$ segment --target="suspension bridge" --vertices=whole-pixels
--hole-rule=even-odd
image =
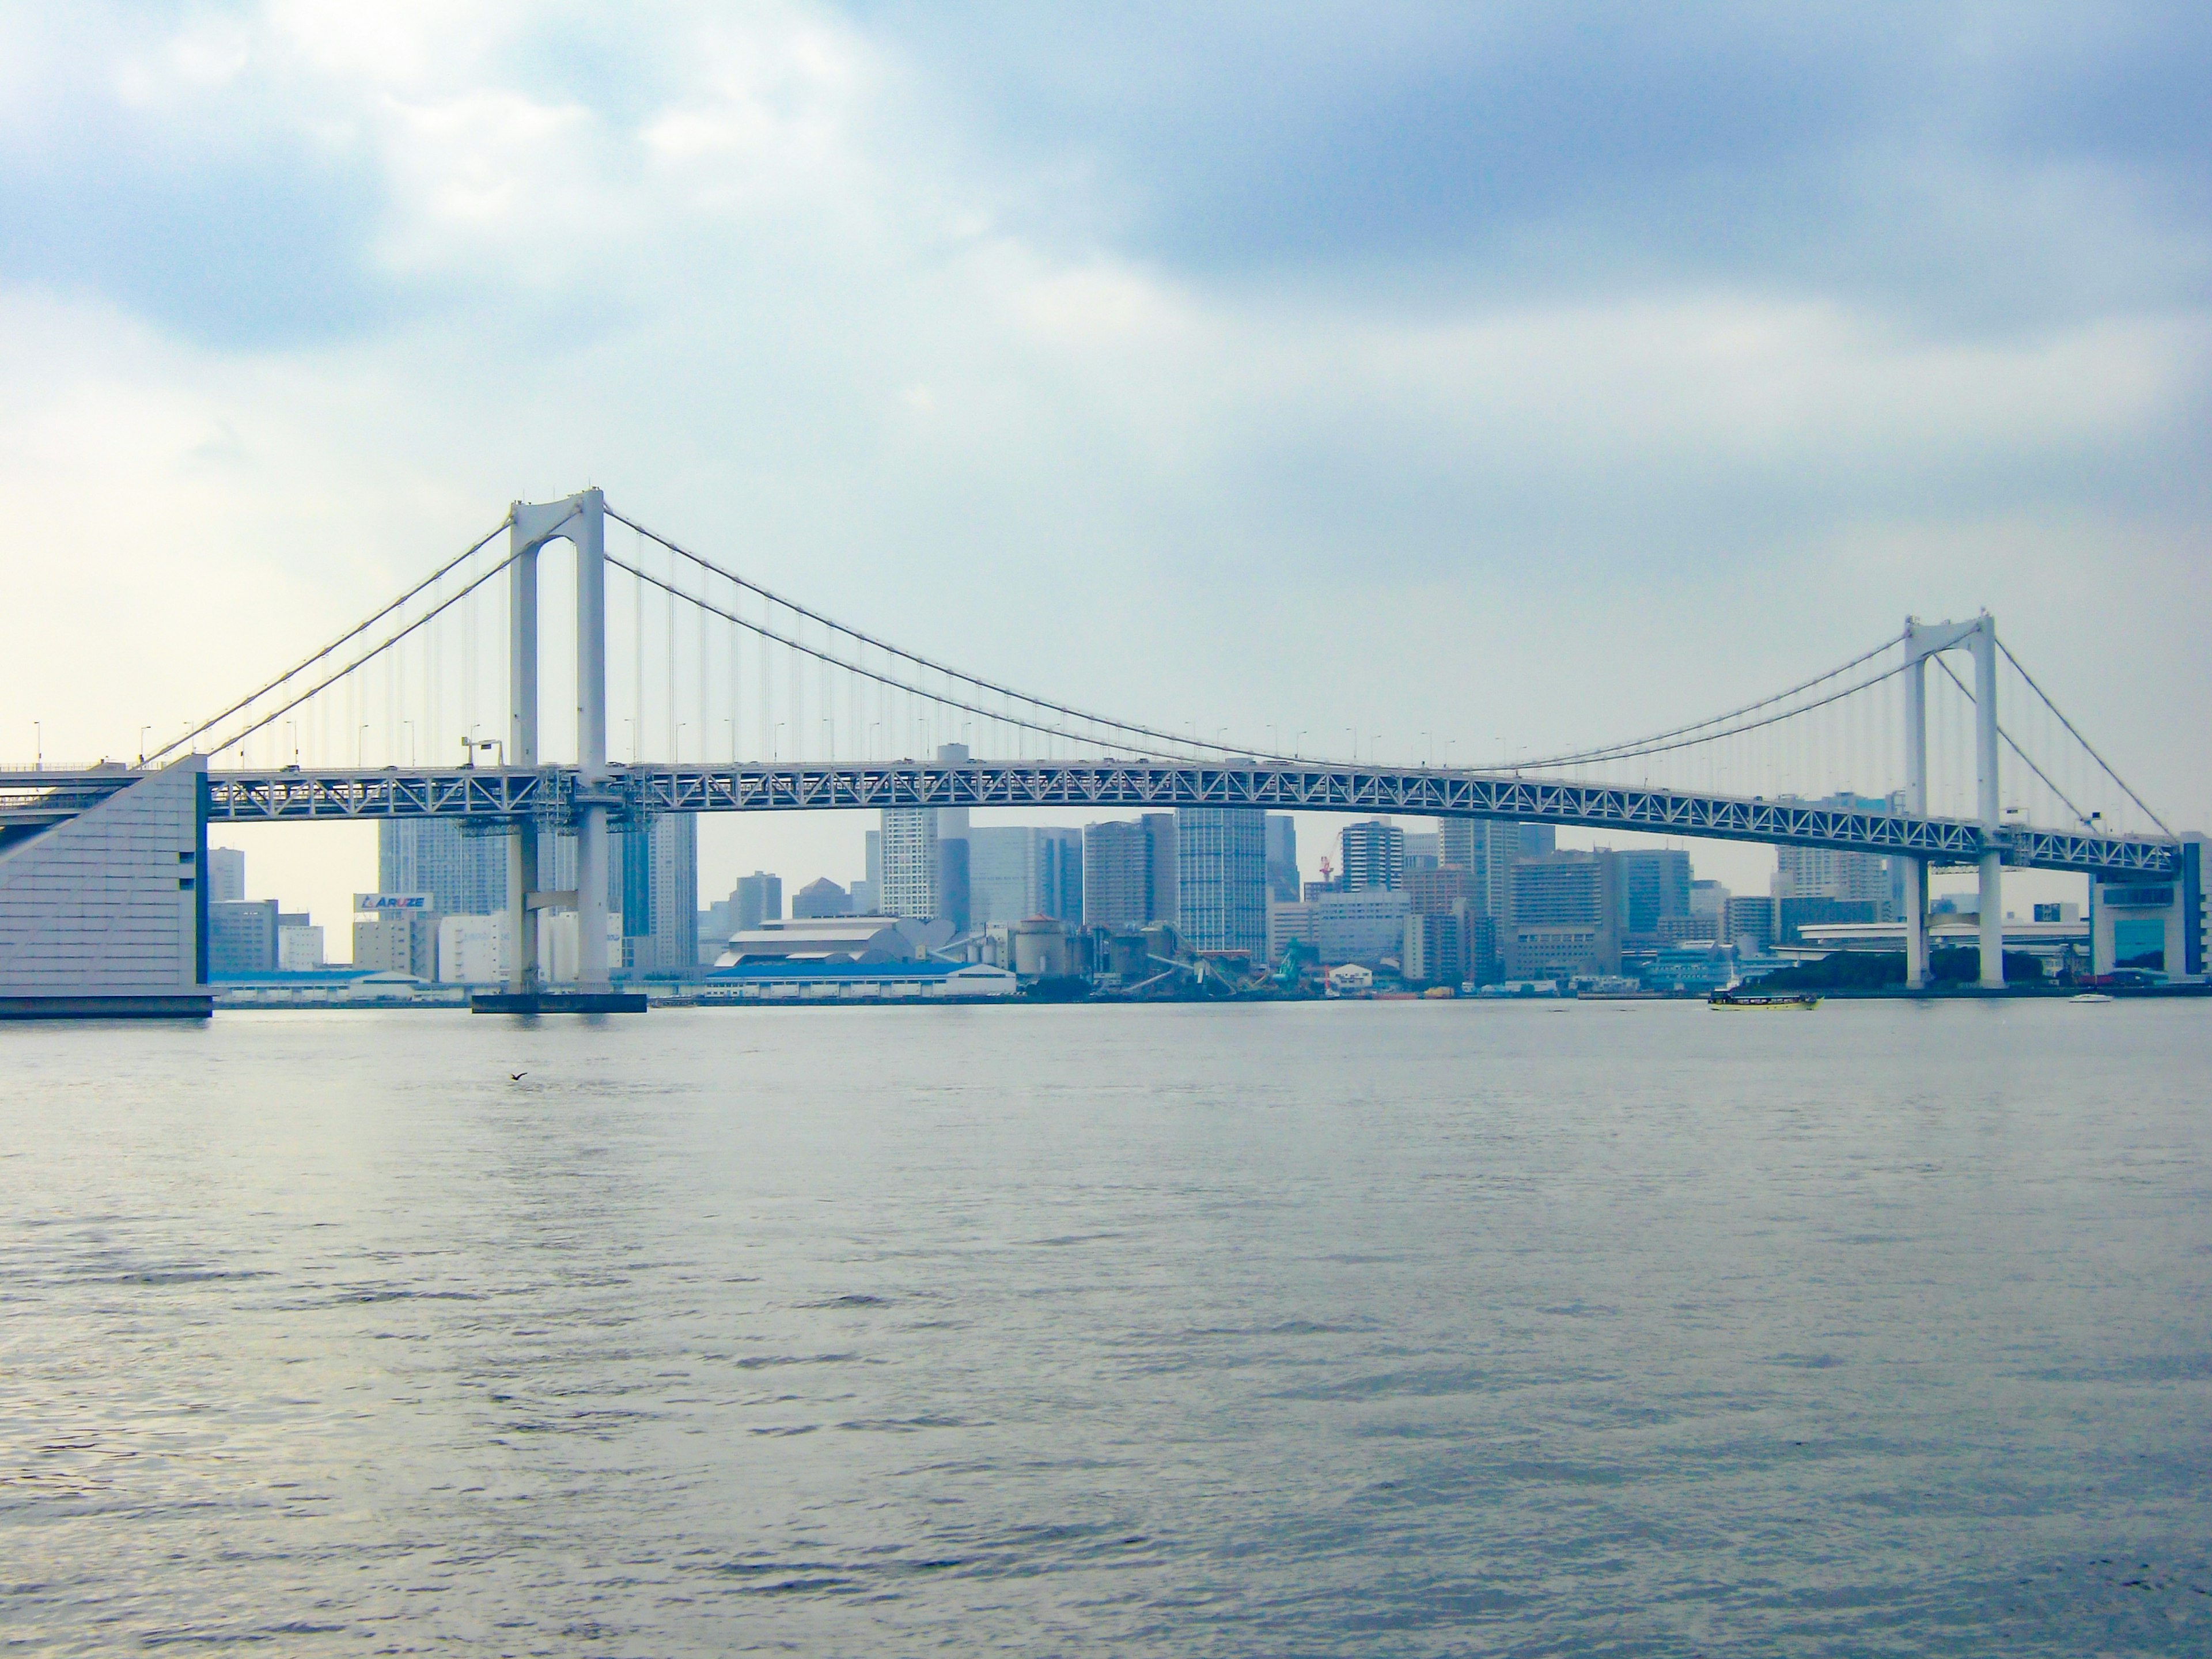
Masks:
[[[2191,851],[2126,783],[1999,638],[1993,617],[1906,625],[1899,634],[1820,675],[1706,719],[1626,740],[1484,769],[1317,757],[1124,720],[1006,686],[842,623],[625,515],[592,489],[551,503],[516,503],[492,531],[352,628],[236,702],[127,764],[0,771],[0,997],[7,994],[8,853],[179,766],[191,774],[194,846],[204,854],[207,823],[455,817],[507,838],[510,906],[522,945],[516,989],[536,984],[529,910],[559,904],[578,910],[583,987],[605,987],[608,830],[665,813],[956,807],[1224,807],[1490,818],[1869,853],[1904,861],[1909,978],[1925,982],[1928,870],[1970,866],[1979,877],[1982,982],[2002,985],[2002,867],[2070,871],[2103,880],[2176,881]],[[575,836],[576,887],[546,893],[536,867],[542,830]],[[554,590],[569,606],[544,606],[550,549],[570,550]],[[968,759],[925,759],[954,741]]]

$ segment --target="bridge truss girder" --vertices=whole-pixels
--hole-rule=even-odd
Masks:
[[[1106,762],[616,766],[610,779],[585,787],[574,768],[356,771],[210,772],[210,821],[233,822],[441,817],[567,823],[584,805],[606,805],[629,821],[659,813],[951,807],[1166,808],[1202,806],[1489,818],[1916,857],[1939,865],[1972,865],[1993,850],[2009,866],[2104,874],[2172,875],[2178,860],[2172,842],[2007,827],[1813,805],[1455,772],[1273,763],[1257,766],[1109,760]]]

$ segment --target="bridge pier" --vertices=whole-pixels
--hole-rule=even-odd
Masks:
[[[1906,956],[1906,986],[1913,990],[1925,989],[1928,982],[1927,907],[1927,864],[1923,859],[1910,857],[1904,859],[1904,901]]]

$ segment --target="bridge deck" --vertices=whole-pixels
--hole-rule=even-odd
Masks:
[[[2178,866],[2173,842],[2007,826],[1991,836],[1974,822],[1846,810],[1799,802],[1695,794],[1468,772],[1270,763],[1246,765],[1109,760],[1079,763],[665,765],[616,766],[606,781],[586,786],[574,768],[210,771],[207,814],[212,823],[439,817],[564,823],[580,801],[600,800],[626,813],[767,811],[962,806],[1164,809],[1208,806],[1488,818],[1915,856],[1942,864],[1972,864],[1990,844],[2013,866],[2114,874],[2170,875]]]

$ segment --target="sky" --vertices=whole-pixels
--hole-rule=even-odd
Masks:
[[[1844,659],[1921,617],[1995,612],[2006,641],[2171,823],[2209,825],[2212,355],[2212,12],[2191,5],[1305,5],[1060,9],[989,4],[0,4],[0,467],[14,520],[0,559],[0,759],[125,755],[265,679],[532,501],[599,483],[615,503],[832,614],[1024,687],[1166,727],[1364,732],[1389,755],[1561,749],[1713,713]],[[763,865],[801,882],[858,873],[858,819],[708,823],[703,885]],[[369,880],[359,831],[257,831],[257,886],[321,913]],[[1699,848],[1699,866],[1750,884],[1753,853]]]

